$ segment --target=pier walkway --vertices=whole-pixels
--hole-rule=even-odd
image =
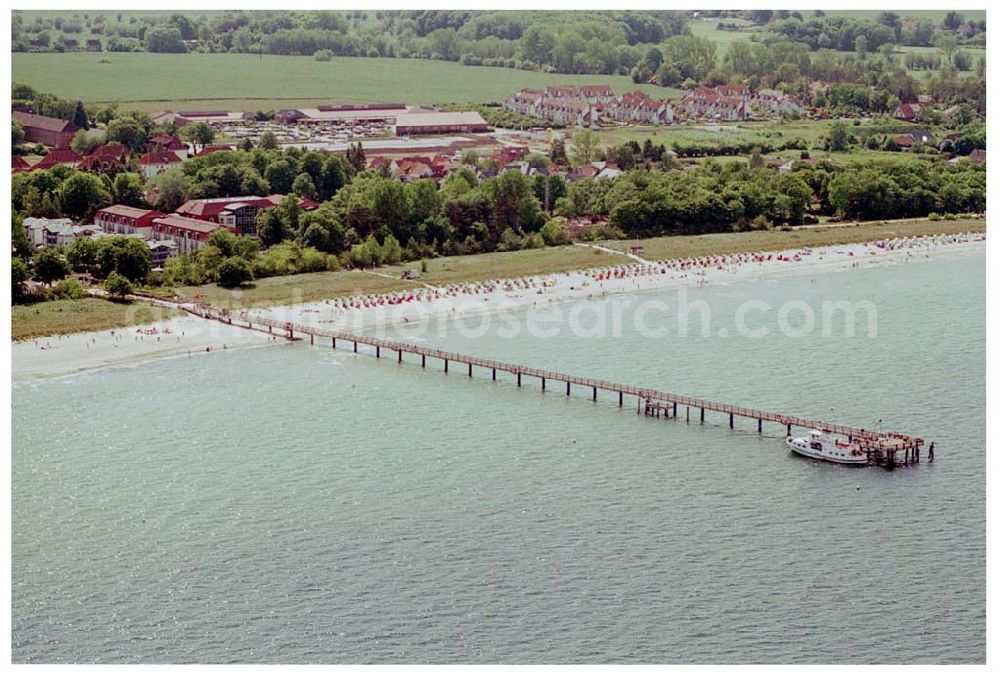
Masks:
[[[655,389],[572,375],[380,338],[358,335],[320,327],[232,313],[200,305],[181,305],[184,310],[201,317],[237,326],[278,334],[291,340],[307,337],[313,345],[317,339],[329,339],[332,348],[337,348],[338,339],[343,345],[351,344],[354,352],[358,352],[359,344],[375,348],[375,358],[383,358],[383,351],[395,354],[397,362],[402,363],[404,354],[420,356],[420,367],[426,367],[428,357],[442,362],[444,372],[448,372],[451,364],[465,365],[470,378],[476,367],[489,370],[494,381],[499,371],[515,376],[519,388],[524,377],[540,380],[543,392],[552,381],[564,384],[566,395],[570,395],[573,386],[590,388],[593,401],[597,402],[599,390],[617,395],[618,406],[623,406],[626,395],[637,399],[637,413],[658,417],[677,418],[678,405],[686,408],[686,419],[690,421],[691,409],[698,410],[700,424],[704,423],[706,410],[728,415],[729,427],[733,429],[736,416],[756,420],[758,433],[762,433],[764,421],[785,426],[786,435],[791,435],[793,428],[812,429],[845,436],[867,454],[870,463],[891,467],[919,462],[923,439],[900,433],[873,430],[783,414],[674,394]],[[932,442],[928,454],[928,460],[933,461],[934,455]]]

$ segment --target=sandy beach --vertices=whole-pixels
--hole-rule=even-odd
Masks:
[[[746,280],[831,272],[925,259],[938,255],[985,249],[985,234],[972,233],[884,241],[765,253],[744,253],[701,258],[636,262],[623,254],[621,265],[564,273],[433,287],[415,288],[411,291],[377,295],[364,295],[251,311],[251,315],[347,331],[369,330],[448,317],[455,318],[532,308],[567,301],[594,299],[619,294],[736,283]]]
[[[349,297],[297,305],[254,310],[251,315],[354,332],[445,317],[456,318],[537,307],[559,302],[593,299],[619,294],[736,283],[744,280],[832,272],[932,258],[939,255],[985,249],[985,233],[972,233],[903,239],[769,253],[745,253],[704,258],[636,262],[623,254],[621,265],[564,273],[440,286],[415,286],[412,291]],[[68,375],[89,370],[131,364],[155,358],[202,355],[213,351],[283,343],[282,338],[191,316],[185,316],[154,324],[114,330],[48,337],[13,343],[13,380],[20,381]]]
[[[31,380],[63,376],[85,371],[130,364],[159,358],[206,354],[212,351],[280,343],[280,339],[258,332],[246,330],[191,316],[182,316],[157,323],[98,332],[75,333],[70,335],[59,335],[15,342],[12,348],[12,366],[14,381]]]

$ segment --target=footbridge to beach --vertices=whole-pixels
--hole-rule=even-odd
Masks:
[[[359,353],[359,345],[370,347],[366,351],[378,359],[395,357],[397,363],[404,364],[404,354],[420,358],[420,366],[426,369],[429,359],[440,363],[446,374],[452,366],[463,367],[471,379],[476,369],[489,372],[494,382],[500,372],[515,376],[517,386],[521,387],[525,378],[539,381],[543,392],[555,383],[565,385],[565,395],[570,395],[574,386],[590,389],[592,402],[598,402],[599,391],[616,395],[618,407],[624,406],[626,398],[635,398],[637,413],[656,418],[678,419],[679,408],[683,407],[685,421],[691,422],[692,410],[696,411],[698,423],[705,423],[706,411],[728,416],[729,427],[733,430],[736,417],[757,421],[757,433],[763,433],[763,422],[784,425],[786,434],[791,436],[793,428],[816,430],[847,437],[852,446],[866,455],[869,464],[890,467],[919,463],[924,439],[900,433],[861,428],[684,396],[649,388],[578,376],[380,338],[353,334],[311,325],[281,321],[247,314],[237,314],[200,304],[177,306],[192,314],[231,325],[278,335],[289,340],[309,339],[311,344],[328,340],[332,349],[349,346],[354,353]],[[927,454],[928,461],[934,460],[934,443],[930,443]]]

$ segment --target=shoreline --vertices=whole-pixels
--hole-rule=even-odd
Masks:
[[[149,361],[211,353],[215,351],[258,347],[281,343],[285,340],[269,335],[186,315],[155,323],[116,329],[37,338],[12,343],[12,377],[14,382],[27,382],[59,378],[117,367],[130,367]]]
[[[973,233],[965,235],[946,235],[811,248],[790,249],[771,253],[747,253],[713,256],[710,264],[685,265],[683,260],[628,262],[613,266],[577,271],[419,289],[411,291],[359,296],[242,311],[236,314],[359,332],[414,325],[445,318],[455,319],[524,310],[578,300],[598,300],[612,296],[716,285],[730,285],[744,281],[790,277],[811,273],[825,273],[933,258],[942,255],[985,250],[985,234]]]
[[[941,235],[765,253],[745,253],[701,258],[636,262],[578,271],[421,288],[412,291],[360,296],[243,311],[242,314],[358,332],[511,311],[518,311],[572,301],[604,299],[613,296],[798,276],[809,273],[827,273],[936,258],[943,255],[985,250],[985,233],[972,233],[964,235]],[[145,362],[223,350],[260,347],[287,342],[283,338],[192,316],[183,316],[161,322],[129,328],[53,336],[11,343],[13,382],[29,382],[70,376],[115,367],[131,367]]]

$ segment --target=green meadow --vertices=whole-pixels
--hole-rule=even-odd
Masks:
[[[600,75],[565,75],[501,68],[473,67],[437,60],[338,57],[329,62],[318,62],[309,57],[235,54],[78,53],[12,53],[12,79],[63,97],[87,101],[156,102],[161,107],[198,107],[187,103],[201,100],[228,101],[247,99],[246,109],[265,107],[249,99],[264,99],[275,104],[284,99],[360,102],[391,101],[429,104],[447,101],[480,103],[500,100],[521,87],[542,87],[558,84],[609,84],[618,94],[639,87],[658,97],[675,96],[680,92],[651,85],[635,85],[628,77]]]

